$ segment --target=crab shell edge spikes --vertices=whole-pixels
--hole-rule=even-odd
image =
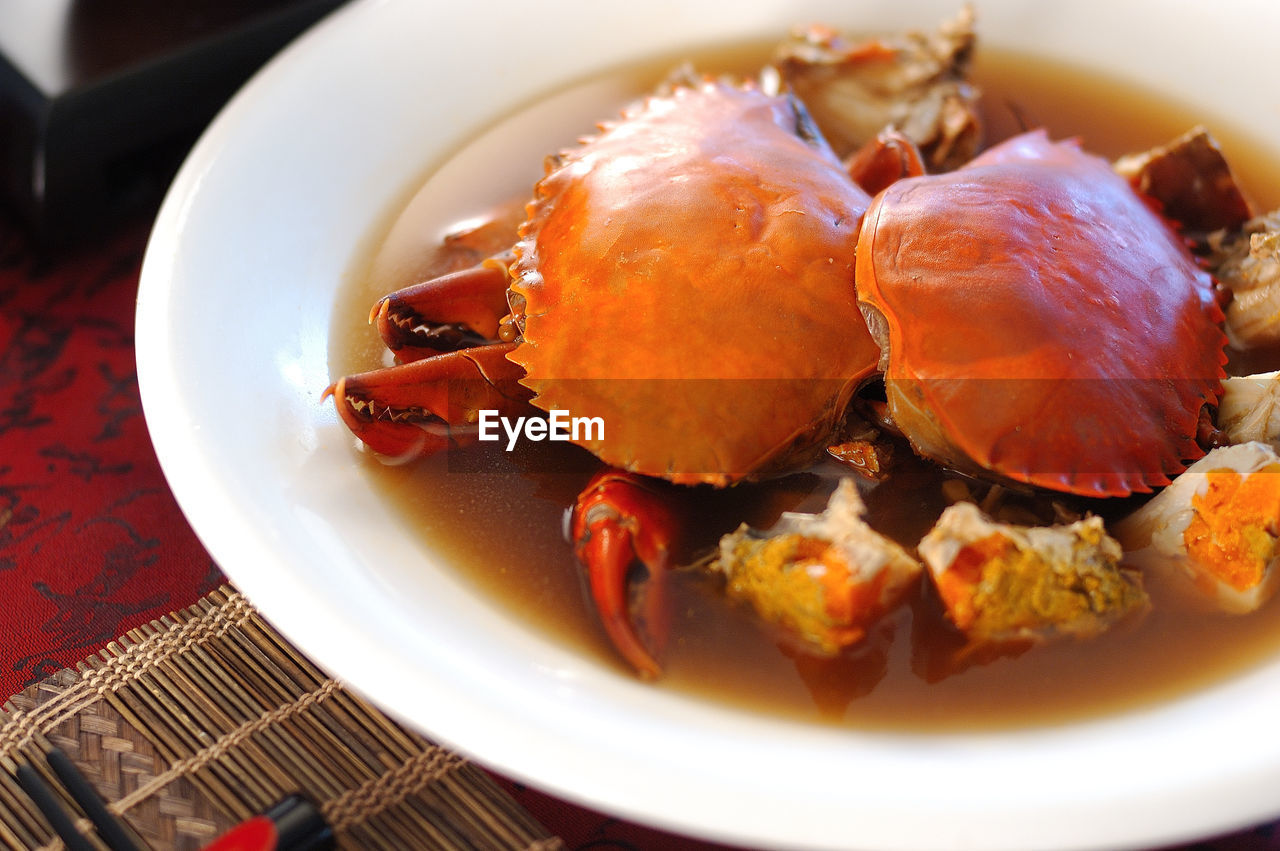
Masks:
[[[602,419],[605,434],[580,443],[610,465],[687,484],[727,484],[784,470],[808,459],[825,445],[859,382],[874,371],[880,355],[858,308],[853,282],[854,243],[869,197],[853,183],[792,98],[710,82],[645,101],[551,164],[531,203],[511,271],[522,343],[508,358],[524,367],[536,407]]]
[[[1204,453],[1194,440],[1201,408],[1219,398],[1226,343],[1210,277],[1199,269],[1172,229],[1102,160],[1036,131],[1008,140],[953,173],[900,180],[879,195],[865,216],[857,248],[857,291],[887,352],[886,383],[892,417],[921,454],[968,473],[1096,497],[1151,491]]]

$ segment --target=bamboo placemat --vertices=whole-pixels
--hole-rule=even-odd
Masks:
[[[42,753],[54,745],[68,754],[118,815],[155,849],[197,849],[232,825],[268,807],[287,794],[299,791],[314,800],[335,830],[340,848],[414,848],[551,849],[564,847],[478,767],[397,724],[311,664],[276,633],[238,592],[226,585],[193,606],[128,633],[88,660],[10,698],[0,713],[0,761],[7,769],[24,760],[47,772]],[[0,847],[57,849],[63,845],[6,771],[0,771]]]

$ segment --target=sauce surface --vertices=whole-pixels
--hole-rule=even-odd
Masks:
[[[1247,617],[1192,611],[1168,601],[1171,593],[1148,580],[1154,608],[1144,620],[1088,641],[1044,644],[1017,657],[956,661],[960,642],[925,583],[910,605],[900,608],[856,653],[824,661],[793,652],[757,622],[745,606],[727,601],[716,581],[693,569],[673,576],[673,626],[660,687],[761,712],[868,728],[909,729],[1003,728],[1100,715],[1171,698],[1230,676],[1280,649],[1280,598]],[[490,443],[392,468],[368,456],[364,469],[424,547],[453,565],[507,613],[606,665],[625,670],[599,629],[569,545],[562,535],[564,512],[599,465],[585,451],[562,444],[525,442],[510,453]],[[369,236],[370,254],[357,264],[341,294],[331,340],[331,375],[363,371],[389,362],[382,344],[365,321],[371,304],[388,291],[420,279],[434,261],[440,240],[463,220],[499,216],[516,219],[548,153],[566,146],[662,78],[674,63],[664,61],[593,79],[512,115],[443,164]],[[1086,149],[1109,158],[1164,143],[1200,122],[1214,132],[1259,212],[1280,204],[1280,188],[1263,150],[1218,121],[1141,90],[1079,69],[979,47],[974,77],[983,92],[987,143],[1042,125],[1055,138],[1078,136]],[[828,463],[779,480],[725,490],[693,489],[684,498],[703,546],[744,522],[766,528],[784,510],[819,511],[844,468]],[[873,527],[912,549],[945,507],[940,471],[911,458],[880,485],[860,481]],[[699,70],[751,73],[768,57],[768,48],[748,48],[699,57]],[[1133,502],[1089,505],[1104,516],[1119,514]]]

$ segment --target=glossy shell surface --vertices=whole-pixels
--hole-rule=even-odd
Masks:
[[[605,438],[581,443],[611,465],[684,483],[725,484],[785,467],[829,437],[858,381],[873,371],[880,354],[859,312],[853,282],[854,247],[859,221],[871,199],[854,185],[793,100],[708,82],[641,103],[560,160],[540,183],[518,246],[511,291],[524,301],[521,344],[510,358],[524,367],[538,407],[603,419]]]
[[[1199,269],[1173,230],[1102,160],[1035,131],[996,146],[953,173],[901,180],[878,196],[866,215],[857,250],[857,285],[873,327],[887,348],[886,384],[893,416],[921,453],[963,470],[1090,496],[1121,495],[1160,486],[1202,452],[1194,439],[1200,410],[1219,395],[1225,339],[1210,277]]]

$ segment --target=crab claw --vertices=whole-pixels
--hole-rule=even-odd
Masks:
[[[414,361],[443,352],[486,345],[497,340],[499,322],[508,312],[506,294],[509,277],[506,269],[512,256],[508,254],[492,257],[473,267],[418,283],[384,297],[373,307],[370,316],[384,342],[401,361]]]
[[[659,650],[665,641],[669,619],[666,574],[679,533],[678,516],[654,481],[610,468],[597,474],[580,494],[573,509],[570,530],[577,557],[585,567],[592,597],[607,635],[624,658],[643,678],[656,678],[662,671],[649,646]],[[631,572],[638,564],[649,572],[634,619],[629,605]],[[641,639],[637,621],[643,624],[649,640]]]
[[[502,416],[523,413],[532,394],[518,383],[524,371],[505,357],[517,344],[501,343],[446,354],[345,377],[326,389],[323,398],[333,397],[338,413],[349,429],[372,450],[399,463],[466,441],[470,436],[464,427],[476,421],[480,410],[493,409]]]

